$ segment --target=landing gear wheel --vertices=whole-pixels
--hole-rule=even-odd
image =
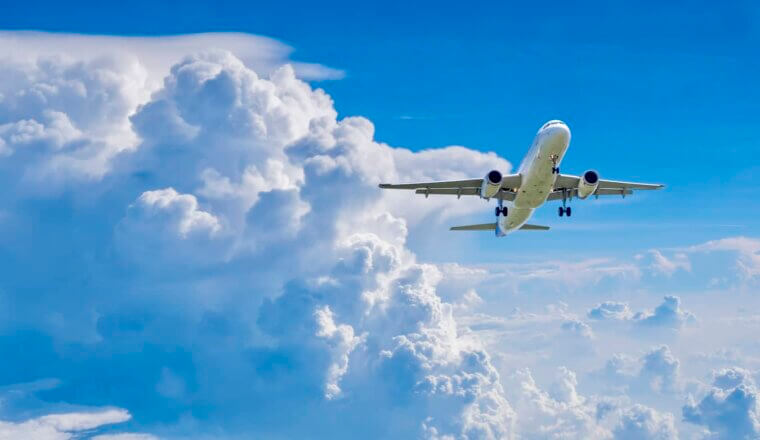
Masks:
[[[559,217],[563,217],[564,213],[565,213],[565,209],[563,207],[559,207],[558,210]]]
[[[570,217],[572,213],[571,207],[567,207],[566,209],[566,213],[567,217]]]
[[[502,213],[504,217],[508,216],[508,209],[507,207],[503,207],[502,209]]]
[[[498,217],[501,211],[501,208],[500,207],[496,207],[495,210],[495,215]]]

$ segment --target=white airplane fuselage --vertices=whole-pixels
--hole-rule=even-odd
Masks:
[[[570,131],[566,124],[560,121],[551,121],[544,124],[538,132],[529,151],[520,166],[517,173],[521,175],[521,184],[512,203],[508,208],[506,216],[500,213],[497,221],[496,236],[503,236],[518,229],[528,221],[536,208],[546,202],[547,198],[552,191],[558,174],[554,170],[559,167],[570,143]]]

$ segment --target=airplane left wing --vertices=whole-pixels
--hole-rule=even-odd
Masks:
[[[421,189],[462,188],[462,189],[469,188],[480,188],[482,184],[483,179],[468,179],[470,180],[446,181],[429,182],[417,183],[393,184],[382,183],[378,187],[385,189],[405,189],[409,190],[416,189]]]

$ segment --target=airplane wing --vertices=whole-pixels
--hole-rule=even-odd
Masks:
[[[455,226],[450,228],[450,230],[455,231],[471,231],[496,230],[496,223],[492,222],[491,223],[470,225],[460,226]],[[518,229],[525,230],[549,230],[551,227],[540,225],[528,224],[524,224]]]
[[[431,194],[454,195],[458,196],[467,195],[480,195],[483,179],[474,179],[450,181],[443,181],[412,183],[393,184],[383,183],[379,184],[379,187],[385,189],[395,189],[414,190],[418,194],[430,195]],[[501,189],[510,189],[519,188],[522,179],[519,174],[503,175]],[[510,191],[501,191],[493,198],[501,198],[505,200],[514,200],[514,194]]]
[[[479,179],[475,179],[452,181],[443,181],[416,183],[394,184],[381,183],[378,187],[385,189],[405,189],[409,190],[416,189],[439,189],[446,188],[450,189],[480,188],[482,184],[483,178]]]
[[[656,184],[632,182],[599,179],[599,184],[594,195],[621,195],[632,194],[634,190],[654,190],[664,188],[663,184]],[[581,178],[578,176],[564,174],[560,174],[555,181],[554,189],[559,193],[559,198],[561,198],[561,190],[577,190],[580,183]]]

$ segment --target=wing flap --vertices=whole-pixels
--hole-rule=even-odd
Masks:
[[[432,195],[454,195],[461,196],[480,195],[480,188],[463,188],[461,189],[445,188],[439,189],[416,189],[415,194]],[[492,198],[508,201],[513,201],[515,197],[515,193],[509,191],[501,190]]]
[[[618,181],[599,179],[599,189],[622,189],[651,190],[655,190],[659,189],[664,188],[664,185],[660,184],[639,183],[633,182]]]
[[[594,196],[618,196],[629,195],[633,194],[633,191],[629,189],[597,189],[597,191],[591,195]],[[547,196],[547,201],[562,200],[562,191],[554,191]],[[577,189],[567,190],[567,198],[573,197],[574,198],[578,196]]]

